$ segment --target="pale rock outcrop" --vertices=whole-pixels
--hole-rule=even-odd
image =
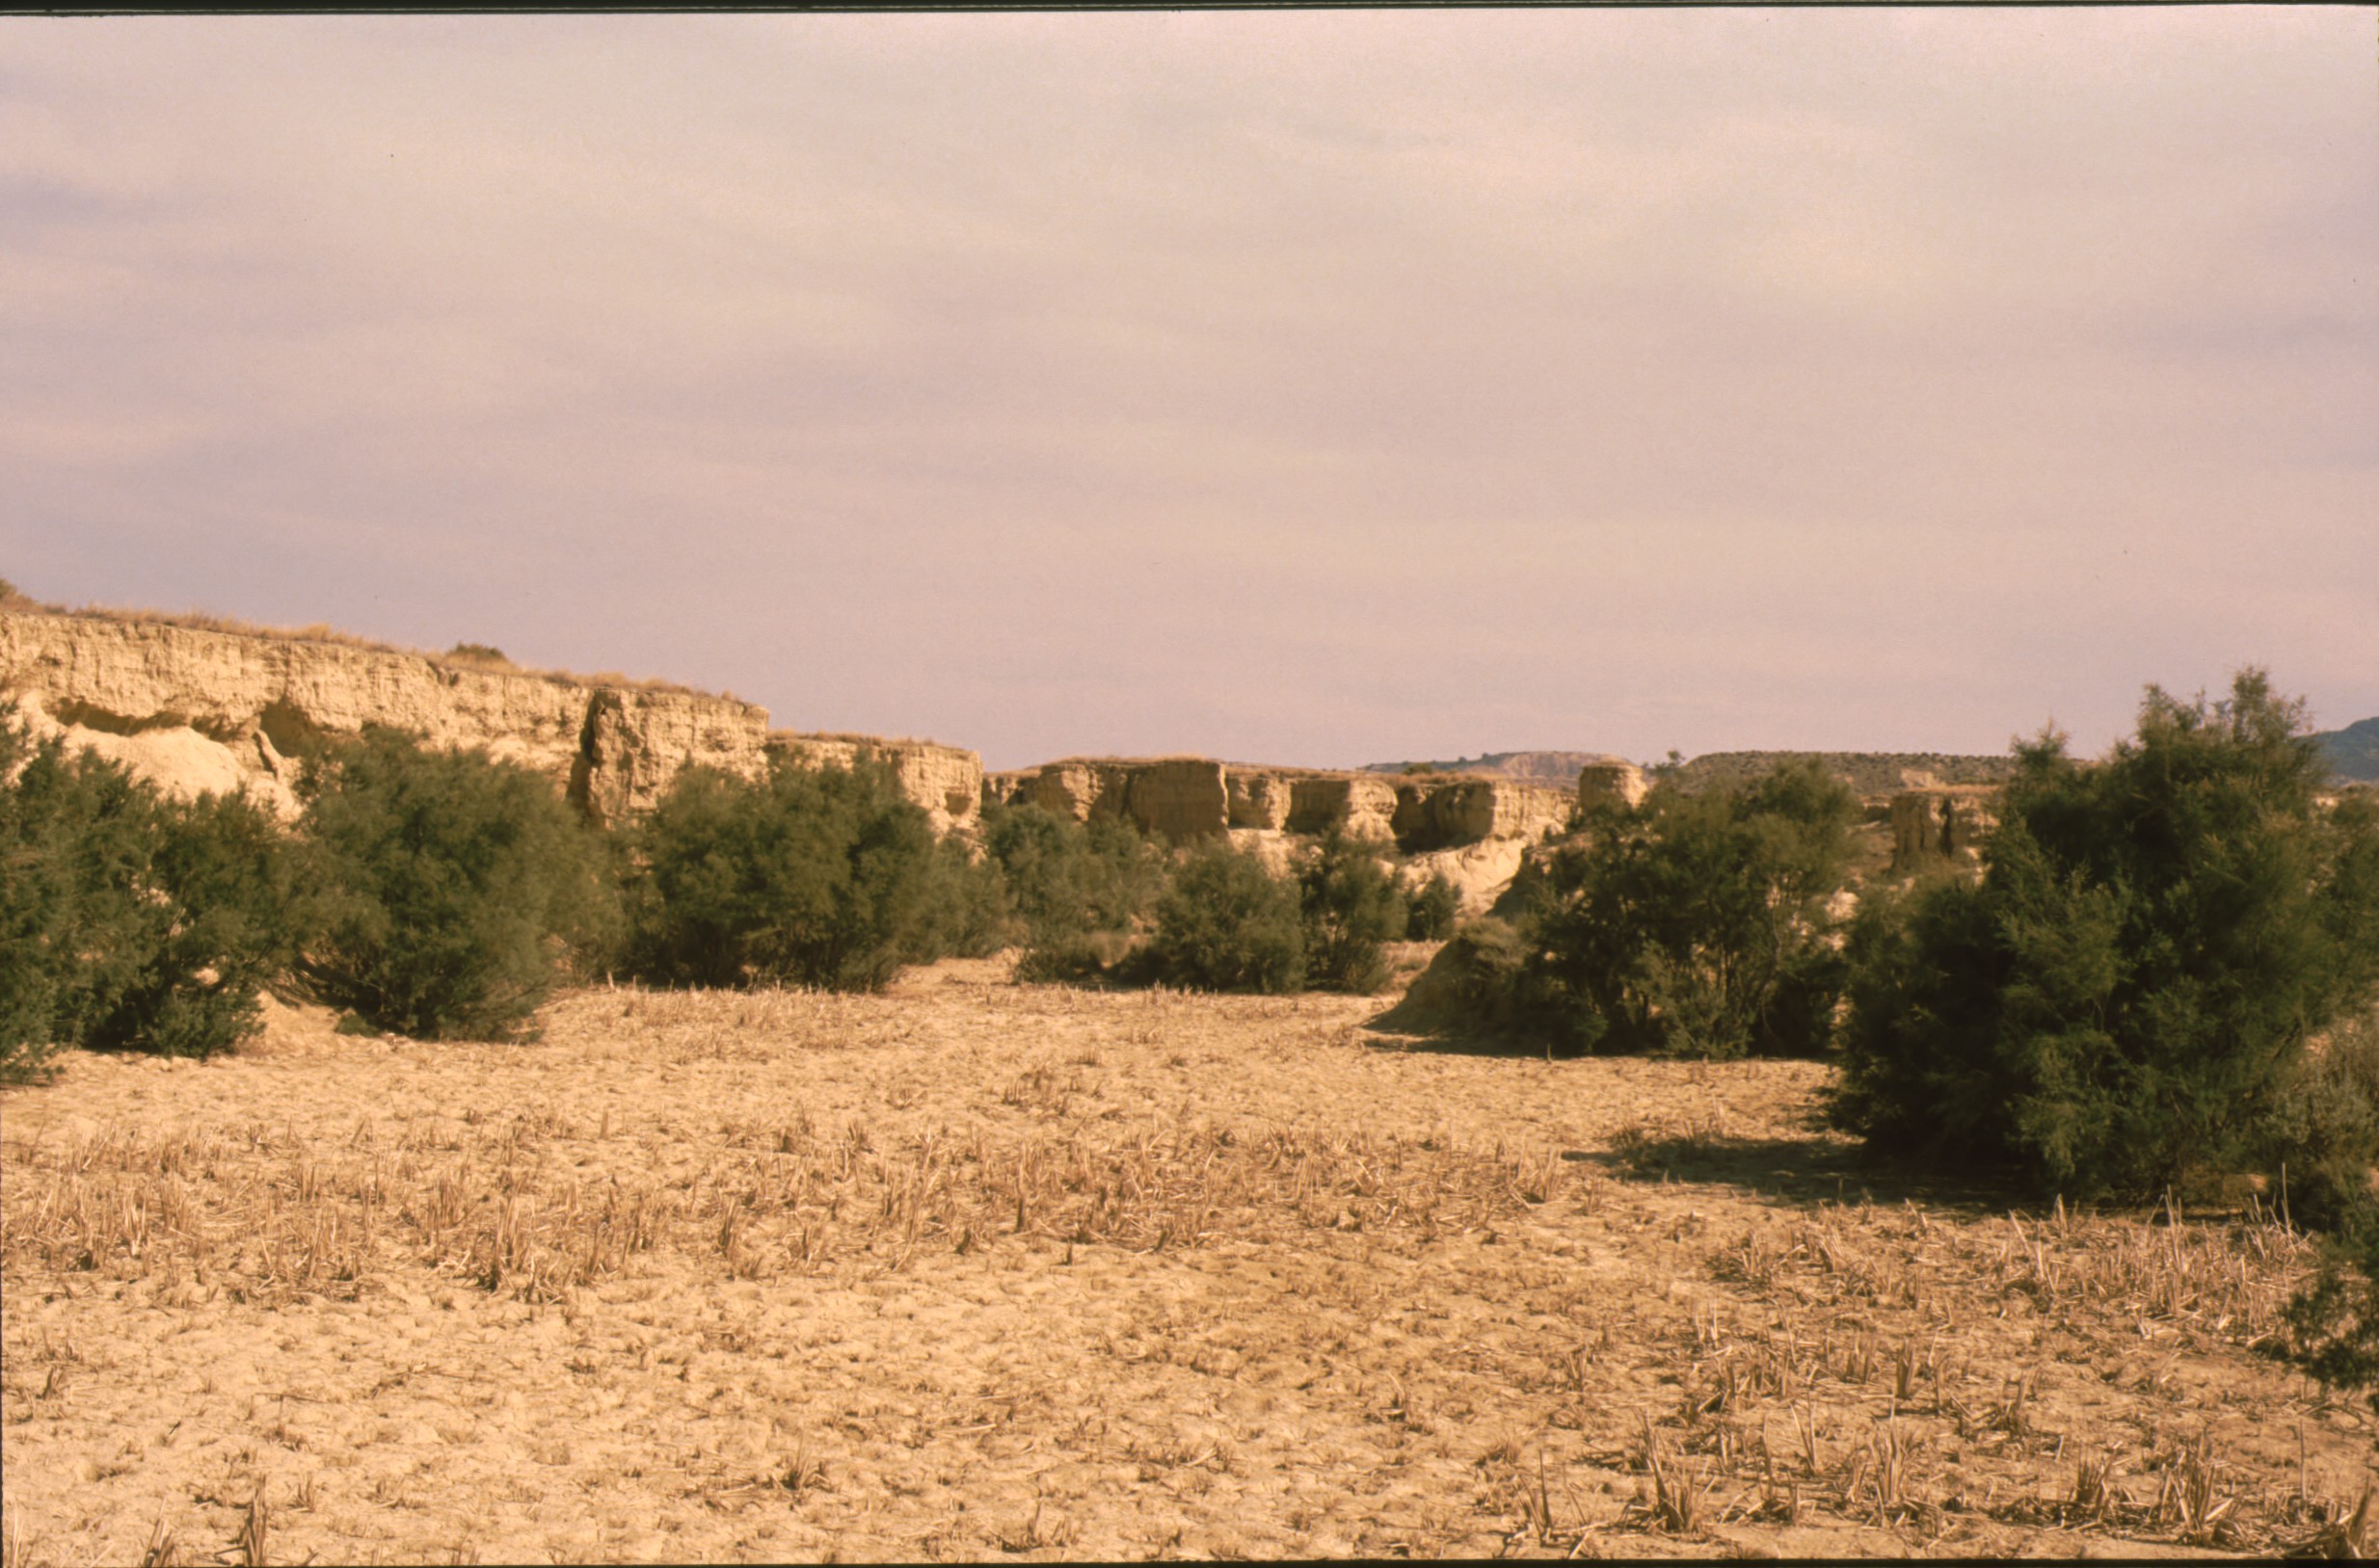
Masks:
[[[1144,830],[1179,840],[1221,835],[1228,828],[1228,794],[1223,764],[1207,758],[1172,757],[1134,765],[1125,771],[1122,811]]]
[[[1033,805],[1078,821],[1117,818],[1133,822],[1143,831],[1182,840],[1221,836],[1230,827],[1230,801],[1223,764],[1208,758],[1183,757],[1152,759],[1071,758],[1045,764],[1034,770],[992,775],[986,784],[986,795],[1011,805]]]
[[[1291,812],[1293,789],[1290,778],[1283,773],[1239,768],[1228,769],[1226,779],[1229,822],[1231,829],[1282,830],[1287,826]]]
[[[1319,775],[1293,778],[1288,829],[1297,833],[1320,834],[1337,831],[1351,838],[1387,840],[1395,838],[1394,819],[1399,802],[1396,787],[1384,779],[1352,775]]]
[[[602,821],[648,810],[680,768],[697,763],[750,775],[761,768],[767,714],[752,704],[679,690],[612,684],[457,665],[415,654],[327,642],[96,617],[0,612],[0,689],[49,731],[120,758],[185,794],[232,781],[287,809],[292,761],[323,735],[351,734],[374,725],[403,730],[441,749],[475,748],[544,773]]]
[[[1451,848],[1412,855],[1405,864],[1405,880],[1416,888],[1435,874],[1443,874],[1460,895],[1459,914],[1465,917],[1485,914],[1518,871],[1532,845],[1519,837],[1497,837]]]
[[[1573,801],[1569,791],[1510,778],[1466,778],[1433,779],[1423,776],[1403,779],[1395,785],[1398,803],[1390,821],[1395,837],[1411,849],[1425,850],[1502,838],[1534,840],[1565,829]]]
[[[1376,774],[1226,764],[1200,757],[1156,759],[1072,758],[985,778],[984,799],[1011,804],[1034,804],[1079,821],[1119,817],[1178,839],[1253,833],[1324,834],[1330,831],[1422,851],[1493,839],[1537,840],[1565,828],[1573,803],[1570,790],[1514,778],[1411,776],[1394,779]]]
[[[150,727],[126,733],[60,722],[48,710],[40,693],[24,691],[0,706],[24,724],[36,741],[57,738],[119,763],[174,796],[188,801],[202,793],[246,793],[283,817],[293,816],[298,808],[289,784],[295,774],[259,731],[222,742],[186,726]]]
[[[973,751],[922,741],[848,734],[774,732],[767,739],[771,751],[810,765],[847,766],[866,759],[890,764],[903,796],[925,811],[938,836],[954,832],[971,837],[978,831],[986,783],[978,755]]]
[[[1120,776],[1115,764],[1070,758],[1027,770],[1010,770],[985,775],[983,786],[984,803],[1014,807],[1036,806],[1056,815],[1085,823],[1096,815],[1116,816],[1121,814]]]
[[[1099,806],[1107,782],[1100,769],[1088,763],[1059,762],[1045,765],[1036,772],[1022,776],[1015,793],[1010,798],[1012,803],[1037,805],[1055,814],[1087,822]]]
[[[1616,801],[1630,807],[1638,805],[1649,791],[1650,785],[1643,769],[1625,761],[1609,761],[1585,765],[1578,776],[1574,797],[1579,808],[1586,809],[1606,801]]]

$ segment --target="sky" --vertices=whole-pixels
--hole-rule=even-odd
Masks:
[[[763,703],[777,727],[933,737],[1011,768],[1069,755],[1192,754],[1317,767],[1541,747],[1657,757],[1759,747],[1994,753],[2054,721],[2089,755],[2129,731],[2145,683],[2194,693],[2259,663],[2326,729],[2379,713],[2379,63],[2370,6],[2156,9],[1565,10],[1147,13],[0,19],[0,572],[36,598],[316,624],[427,650],[486,642],[526,664],[665,678]]]

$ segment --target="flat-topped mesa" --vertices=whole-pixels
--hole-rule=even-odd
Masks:
[[[985,782],[978,753],[926,741],[838,733],[800,733],[777,731],[766,738],[771,752],[811,765],[848,766],[863,759],[889,763],[903,796],[925,811],[937,835],[958,833],[972,837],[978,830]]]
[[[1010,806],[1033,805],[1078,821],[1127,820],[1146,832],[1183,840],[1223,835],[1230,826],[1231,805],[1223,764],[1208,758],[1179,757],[1160,758],[1066,758],[1027,770],[1013,770],[984,776],[981,790],[983,800]]]
[[[1503,837],[1534,839],[1560,829],[1567,820],[1573,794],[1559,787],[1512,779],[1436,775],[1389,778],[1374,773],[1232,764],[1195,757],[1153,759],[1068,758],[1030,769],[988,775],[984,799],[1011,805],[1034,804],[1076,820],[1121,819],[1178,839],[1212,837],[1236,831],[1317,835],[1336,831],[1353,837],[1427,850]]]
[[[543,773],[600,823],[618,823],[651,811],[682,769],[700,764],[751,779],[763,772],[770,751],[837,766],[867,757],[890,762],[904,796],[925,811],[938,833],[975,831],[981,793],[981,767],[976,753],[934,743],[859,735],[770,732],[766,709],[737,700],[667,686],[512,670],[477,657],[439,657],[348,641],[184,625],[158,621],[0,611],[0,705],[13,706],[37,731],[107,755],[175,793],[248,791],[288,813],[296,763],[324,738],[386,725],[442,749],[476,749]]]
[[[1291,806],[1287,831],[1314,836],[1336,832],[1351,838],[1389,842],[1396,837],[1396,815],[1401,802],[1398,787],[1379,778],[1354,775],[1308,774],[1290,778]]]
[[[738,700],[681,690],[520,672],[353,644],[102,617],[0,612],[0,692],[36,731],[110,756],[175,793],[246,789],[283,811],[293,811],[294,763],[322,739],[380,725],[405,731],[441,749],[475,748],[542,772],[599,821],[616,821],[650,809],[681,768],[699,763],[751,776],[762,766],[767,712]]]

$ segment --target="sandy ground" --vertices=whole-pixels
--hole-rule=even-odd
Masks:
[[[55,1084],[0,1094],[1,1427],[7,1568],[150,1561],[563,1561],[1507,1555],[2130,1555],[2279,1550],[2312,1538],[2362,1498],[2374,1449],[2367,1410],[2311,1387],[2268,1354],[2305,1248],[2278,1228],[2227,1216],[2010,1216],[2004,1198],[1892,1187],[1809,1121],[1822,1067],[1551,1062],[1376,1033],[1384,999],[1195,997],[1010,986],[998,963],[949,962],[872,997],[577,992],[549,1008],[540,1043],[499,1048],[337,1036],[321,1012],[289,1008],[240,1056],[204,1064],[71,1054]]]

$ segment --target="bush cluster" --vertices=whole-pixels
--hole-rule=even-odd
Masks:
[[[587,825],[536,773],[476,754],[431,751],[394,730],[326,743],[307,759],[297,787],[301,815],[289,829],[243,795],[176,802],[102,757],[33,740],[13,723],[0,735],[0,1076],[28,1078],[63,1045],[203,1054],[229,1049],[256,1027],[261,987],[281,979],[347,1012],[342,1025],[436,1038],[513,1039],[562,980],[610,970],[667,984],[880,987],[900,963],[998,950],[1016,925],[1002,866],[957,840],[937,841],[886,768],[776,768],[761,782],[689,769],[641,825],[608,836]],[[1086,908],[1109,908],[1114,889],[1095,877]]]
[[[1274,874],[1259,857],[1217,843],[1198,847],[1184,859],[1157,905],[1146,968],[1148,977],[1188,989],[1273,993],[1312,990],[1370,994],[1389,977],[1384,946],[1407,934],[1410,898],[1405,886],[1382,864],[1377,848],[1333,833],[1298,860],[1288,875]]]
[[[1805,760],[1782,765],[1742,788],[1688,793],[1664,783],[1636,805],[1607,800],[1586,811],[1571,839],[1528,864],[1499,905],[1502,918],[1466,927],[1440,960],[1475,1023],[1543,1039],[1549,1049],[1725,1058],[1753,1054],[1815,1055],[1829,1045],[1843,973],[1834,906],[1851,871],[1857,803],[1844,786]]]
[[[2321,771],[2297,704],[2276,698],[2261,672],[2244,672],[2222,703],[2181,703],[2151,687],[2136,732],[2097,766],[2072,761],[2054,732],[2023,745],[1977,881],[1940,880],[1867,913],[1852,940],[1850,1007],[1833,1119],[1882,1148],[2005,1169],[2066,1196],[2139,1198],[2247,1168],[2275,1148],[2311,1036],[2379,993],[2379,817],[2366,802],[2320,805]]]
[[[1332,832],[1298,867],[1296,877],[1304,954],[1304,983],[1309,989],[1362,994],[1377,991],[1389,976],[1384,944],[1405,938],[1410,922],[1410,895],[1369,847]]]
[[[963,939],[979,896],[969,876],[938,854],[924,811],[902,797],[888,767],[867,761],[850,768],[815,767],[779,758],[760,781],[706,769],[685,770],[628,841],[626,969],[653,983],[730,987],[786,983],[841,990],[878,990],[904,962],[945,941]],[[955,889],[957,912],[929,908],[933,895]]]
[[[313,925],[295,969],[318,995],[376,1028],[424,1038],[505,1039],[515,1035],[569,970],[572,951],[600,948],[615,921],[605,845],[543,779],[526,768],[475,754],[427,750],[400,731],[377,729],[310,758],[299,782],[301,851],[318,900]]]
[[[1406,939],[1419,942],[1441,941],[1454,936],[1459,911],[1460,895],[1455,884],[1440,871],[1433,871],[1424,883],[1406,889]]]
[[[1133,933],[1143,923],[1166,881],[1164,853],[1127,822],[1104,818],[1084,824],[1033,804],[987,808],[983,819],[984,857],[1003,887],[1006,936],[1022,945],[1017,973],[1023,980],[1088,980],[1106,972],[1127,953]]]
[[[1273,875],[1259,858],[1217,843],[1193,848],[1177,868],[1156,907],[1150,956],[1156,976],[1170,984],[1197,990],[1281,993],[1299,990],[1305,975],[1305,938],[1298,886],[1294,880]]]
[[[231,1049],[257,1026],[260,987],[288,965],[302,918],[291,854],[270,814],[242,796],[175,801],[95,754],[67,754],[56,740],[37,743],[13,720],[0,728],[0,1081],[33,1078],[61,1045],[204,1056]]]

